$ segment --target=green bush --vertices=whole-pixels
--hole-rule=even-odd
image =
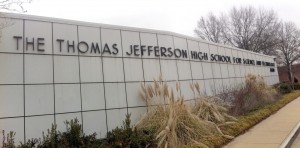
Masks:
[[[49,129],[47,130],[47,134],[45,135],[44,131],[43,134],[42,140],[40,140],[39,145],[39,147],[47,147],[52,148],[57,147],[57,139],[58,135],[56,133],[56,126],[54,125],[52,125],[51,129]]]
[[[2,147],[5,148],[15,148],[15,143],[14,138],[16,134],[15,132],[11,131],[10,132],[6,134],[4,130],[2,132],[3,139],[2,140]]]
[[[36,138],[28,140],[26,143],[22,143],[16,147],[14,138],[16,133],[11,131],[7,135],[3,130],[3,143],[2,148],[34,148],[32,147],[40,148],[98,148],[105,147],[103,148],[110,147],[130,147],[134,148],[147,147],[155,147],[155,139],[152,132],[146,131],[137,131],[132,129],[131,124],[130,113],[123,122],[123,126],[120,128],[118,127],[107,133],[107,137],[104,139],[96,139],[96,133],[89,135],[85,135],[82,131],[82,126],[77,119],[66,121],[65,120],[66,130],[65,132],[56,131],[56,125],[52,125],[51,129],[47,129],[47,134],[43,133],[43,137],[39,139]]]
[[[280,93],[284,94],[291,93],[292,92],[292,88],[289,84],[285,83],[277,83],[279,84],[275,84],[274,86]]]
[[[300,83],[294,83],[294,90],[299,90],[300,88]]]
[[[29,140],[25,143],[20,142],[22,143],[20,145],[16,146],[15,147],[14,137],[16,133],[12,132],[9,132],[5,139],[5,134],[3,130],[3,143],[2,147],[7,148],[31,148],[35,147],[40,148],[63,148],[67,147],[72,148],[82,148],[99,147],[103,147],[102,143],[101,143],[100,139],[96,139],[96,133],[89,135],[84,135],[82,131],[82,127],[77,118],[73,120],[65,122],[66,127],[66,131],[64,132],[56,131],[56,126],[52,125],[51,129],[48,129],[46,136],[43,132],[43,138],[41,139],[34,138]]]
[[[38,148],[55,147],[74,147],[72,148],[81,147],[94,147],[94,146],[99,144],[99,140],[96,139],[96,133],[94,133],[90,135],[85,135],[82,131],[82,126],[77,118],[73,119],[75,120],[65,121],[66,128],[65,132],[56,131],[56,126],[52,126],[51,130],[48,130],[48,134],[47,135],[43,135],[43,140],[40,140],[37,145]]]
[[[146,131],[141,131],[133,130],[131,126],[130,114],[127,114],[126,117],[125,121],[123,121],[123,126],[120,127],[122,128],[117,127],[111,131],[107,133],[107,135],[106,139],[103,140],[103,145],[106,147],[122,148],[125,147],[135,148],[150,147],[155,147],[154,133],[153,135],[152,132]]]
[[[83,138],[84,140],[86,136],[82,133],[82,128],[80,123],[79,125],[79,122],[77,118],[76,119],[69,121],[65,121],[66,128],[66,132],[58,132],[57,139],[57,143],[59,147],[81,147],[86,146],[86,143],[84,143]],[[96,134],[93,134],[89,136],[91,136],[95,139]]]

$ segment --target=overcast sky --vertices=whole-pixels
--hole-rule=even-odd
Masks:
[[[278,14],[280,18],[286,21],[293,21],[300,27],[300,1],[294,0],[33,0],[32,4],[25,5],[25,9],[27,9],[27,14],[60,18],[84,21],[117,25],[136,27],[169,31],[191,36],[195,36],[193,31],[197,22],[201,16],[205,16],[210,12],[217,14],[222,12],[226,12],[234,6],[246,6],[251,5],[255,7],[261,7],[275,10]]]

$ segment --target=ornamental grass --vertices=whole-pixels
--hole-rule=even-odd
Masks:
[[[234,97],[234,99],[232,103],[231,113],[234,115],[241,115],[249,112],[261,106],[265,105],[278,99],[280,96],[277,92],[275,88],[269,87],[265,82],[262,76],[254,74],[247,74],[246,77],[245,84],[236,89],[232,92]]]
[[[148,112],[142,116],[142,118],[137,122],[135,126],[135,130],[144,130],[153,131],[155,135],[157,142],[157,147],[168,147],[172,148],[177,147],[188,147],[192,146],[197,147],[209,147],[203,143],[205,143],[204,139],[209,139],[213,137],[218,137],[223,136],[227,138],[233,138],[230,136],[224,135],[218,127],[218,123],[214,123],[214,121],[206,120],[197,116],[196,111],[196,109],[202,106],[197,104],[195,108],[194,105],[187,105],[184,101],[184,96],[174,94],[179,94],[180,86],[177,82],[175,93],[173,89],[168,87],[168,82],[163,82],[160,77],[160,81],[156,81],[151,85],[141,85],[141,95],[146,103],[148,108]],[[216,105],[215,105],[216,109],[221,109]],[[210,110],[214,113],[215,110]],[[214,114],[218,114],[223,115],[220,113],[216,113]],[[202,111],[197,112],[201,114]],[[207,109],[202,110],[206,111]]]

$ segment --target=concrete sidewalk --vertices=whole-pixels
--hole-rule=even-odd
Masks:
[[[252,128],[244,134],[237,137],[231,142],[224,147],[227,148],[277,148],[288,138],[290,134],[297,125],[300,120],[300,97],[297,98],[297,99],[291,102],[281,109],[279,111],[268,118],[264,120]]]

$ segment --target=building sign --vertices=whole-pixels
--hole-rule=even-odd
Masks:
[[[100,53],[100,48],[99,43],[93,42],[89,44],[83,40],[76,44],[74,40],[73,41],[62,39],[56,39],[56,42],[59,46],[59,51],[62,52],[62,46],[65,46],[67,50],[67,53],[75,53],[75,49],[80,53],[88,53],[102,55],[117,55],[119,52],[119,46],[116,42],[110,45],[108,43],[104,43],[103,49]],[[188,59],[188,49],[181,49],[169,47],[152,46],[140,45],[130,45],[130,51],[126,51],[126,55],[136,57],[142,57],[147,56],[149,57],[153,55],[158,58],[162,57],[169,58],[173,57],[178,58]],[[230,63],[250,65],[275,66],[275,63],[269,62],[260,61],[256,61],[252,59],[246,59],[238,57],[232,57],[224,55],[214,54],[210,54],[210,58],[208,57],[208,53],[202,52],[190,51],[191,59],[196,59],[202,61],[209,61],[207,60],[225,63]],[[43,52],[46,50],[42,47],[45,43],[45,38],[26,38],[25,43],[25,47],[26,51],[30,50],[38,52]],[[21,41],[23,36],[12,36],[15,40],[16,46],[16,50],[19,50],[19,46],[23,43]]]

